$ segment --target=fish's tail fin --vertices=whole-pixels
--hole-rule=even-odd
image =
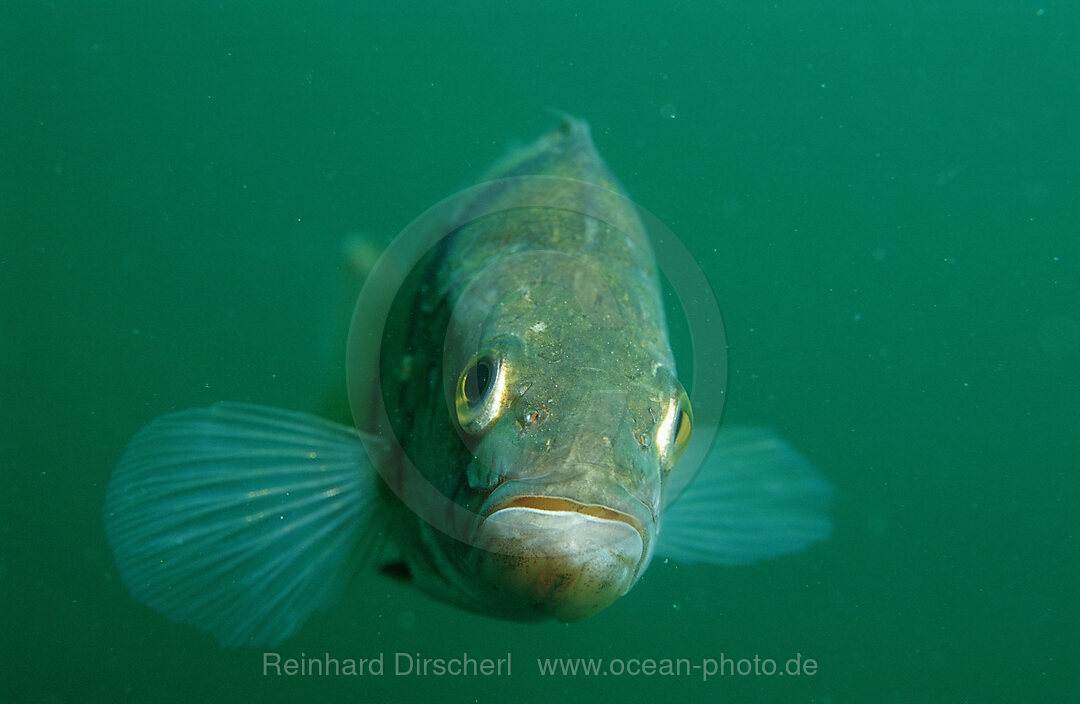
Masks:
[[[380,481],[364,448],[378,448],[378,442],[362,438],[355,430],[306,414],[247,404],[218,404],[208,408],[192,409],[157,418],[132,437],[108,484],[104,513],[105,532],[122,578],[136,599],[175,621],[190,624],[214,636],[223,646],[273,645],[297,631],[312,612],[333,604],[364,554],[362,547],[377,533]]]

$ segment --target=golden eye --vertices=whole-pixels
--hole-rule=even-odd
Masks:
[[[676,461],[683,451],[688,443],[692,432],[693,426],[692,410],[689,401],[684,395],[680,408],[678,419],[676,423],[672,463]]]
[[[460,375],[457,387],[455,403],[459,423],[464,430],[471,433],[479,433],[488,428],[501,413],[506,385],[505,366],[497,355],[487,350],[479,353],[469,360]]]
[[[664,470],[670,470],[674,465],[688,444],[693,428],[693,416],[691,406],[685,392],[680,389],[678,394],[670,401],[664,417],[657,428],[657,442],[661,457],[661,465]]]

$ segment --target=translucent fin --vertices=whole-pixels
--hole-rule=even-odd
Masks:
[[[831,534],[830,510],[832,491],[830,483],[811,466],[809,462],[769,429],[756,427],[734,427],[721,429],[704,465],[685,490],[666,511],[662,521],[657,555],[683,562],[703,562],[721,565],[741,565],[802,550],[814,542],[826,540]]]
[[[220,404],[159,417],[132,438],[107,487],[104,527],[121,576],[135,598],[173,620],[194,626],[216,637],[224,646],[276,644],[296,631],[314,610],[328,606],[336,597],[355,562],[360,543],[376,532],[370,525],[378,503],[379,481],[356,431],[306,414],[244,404]]]

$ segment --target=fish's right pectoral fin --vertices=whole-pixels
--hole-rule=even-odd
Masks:
[[[720,565],[742,565],[803,550],[815,542],[826,540],[831,534],[830,510],[832,485],[801,455],[771,430],[759,427],[735,427],[721,429],[704,464],[682,495],[677,497],[664,513],[656,554],[682,562],[702,562]]]
[[[312,612],[332,604],[358,563],[362,545],[378,532],[379,478],[366,451],[383,452],[380,441],[311,415],[248,404],[219,404],[158,417],[133,436],[107,487],[104,517],[105,530],[122,579],[137,599],[175,621],[190,624],[214,636],[224,646],[273,645],[297,631]]]

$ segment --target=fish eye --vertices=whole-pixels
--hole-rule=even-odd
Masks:
[[[481,402],[491,389],[491,383],[494,377],[494,361],[486,356],[476,360],[471,366],[466,368],[462,381],[462,393],[466,402],[470,407],[474,407]]]
[[[498,418],[502,411],[506,387],[506,374],[505,365],[500,356],[490,350],[484,350],[473,356],[466,364],[461,372],[457,386],[455,404],[459,423],[466,432],[477,434],[483,432]]]
[[[666,472],[671,469],[688,444],[692,432],[693,420],[693,414],[689,400],[684,391],[680,389],[678,394],[670,401],[666,412],[657,429],[657,443],[661,457],[661,466]]]
[[[692,412],[688,400],[684,399],[680,406],[680,410],[676,424],[673,445],[674,456],[673,461],[682,453],[688,443],[692,430]]]

